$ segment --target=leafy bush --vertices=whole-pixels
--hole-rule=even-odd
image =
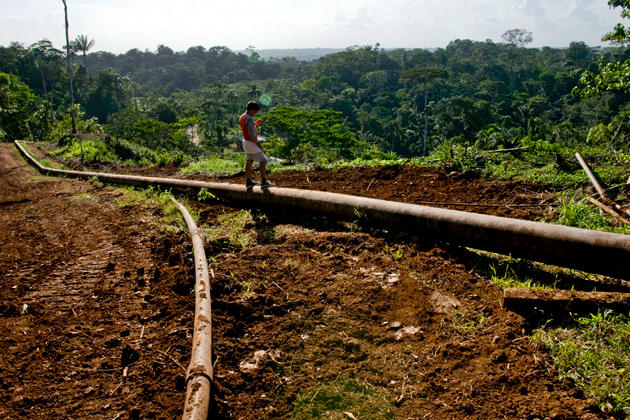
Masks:
[[[53,142],[63,143],[69,140],[72,130],[72,113],[75,113],[75,121],[77,132],[81,134],[88,134],[99,135],[104,133],[103,127],[98,123],[96,118],[85,118],[85,114],[81,109],[80,104],[75,104],[74,107],[70,107],[62,114],[60,119],[54,121],[50,130],[46,135],[45,140]]]
[[[16,76],[0,72],[0,139],[8,138],[10,140],[31,138],[31,125],[36,125],[42,121],[33,121],[31,118],[32,113],[36,110],[39,101],[28,86],[20,81]]]
[[[445,141],[436,148],[429,157],[438,161],[452,170],[463,171],[469,170],[477,165],[477,157],[478,151],[476,147],[462,144],[459,144],[452,141]]]
[[[169,124],[146,116],[132,109],[124,109],[110,116],[106,127],[109,134],[116,138],[125,140],[129,143],[134,144],[143,148],[147,148],[159,153],[174,154],[178,152],[195,155],[200,152],[193,143],[189,141],[184,129],[177,124]],[[173,159],[165,159],[169,161],[173,161]]]
[[[93,162],[115,162],[119,161],[119,158],[112,147],[99,140],[83,140],[83,150],[84,162],[88,163]],[[72,140],[69,144],[48,153],[52,156],[57,156],[59,155],[65,158],[81,157],[81,143],[77,140]]]
[[[261,129],[262,133],[268,132],[284,139],[284,146],[278,149],[281,157],[290,157],[297,160],[326,160],[330,161],[355,157],[355,152],[362,144],[354,136],[343,120],[341,112],[326,110],[304,111],[288,106],[284,106],[273,109],[264,116],[265,123]]]

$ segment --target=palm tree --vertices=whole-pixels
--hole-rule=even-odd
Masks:
[[[232,89],[228,89],[225,93],[225,96],[228,103],[231,107],[231,111],[234,112],[235,108],[235,107],[238,103],[238,97],[236,93]]]
[[[256,84],[252,84],[248,92],[250,99],[253,99],[259,96],[261,92],[260,91],[257,87]]]
[[[68,30],[69,25],[68,20],[67,7],[66,0],[61,0],[64,6],[65,24],[66,46],[66,55],[69,84],[70,96],[72,108],[74,108],[74,93],[72,79],[72,69],[70,61],[70,44]],[[74,112],[71,112],[72,122],[72,133],[76,135],[76,121]]]
[[[95,39],[89,40],[86,35],[78,35],[73,42],[73,48],[75,52],[81,51],[83,54],[84,65],[87,69],[86,55],[88,50],[90,50],[95,44]]]

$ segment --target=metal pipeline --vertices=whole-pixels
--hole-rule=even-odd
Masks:
[[[624,235],[473,213],[325,192],[274,187],[270,189],[250,188],[240,185],[222,183],[75,171],[67,171],[42,167],[16,142],[17,147],[44,173],[85,178],[95,177],[104,182],[127,185],[146,186],[153,185],[179,192],[194,192],[204,188],[222,198],[252,205],[266,205],[318,212],[352,220],[360,213],[373,223],[377,222],[389,228],[400,229],[429,238],[508,255],[625,279],[630,279],[630,235]]]
[[[195,294],[196,298],[192,352],[191,359],[187,372],[187,389],[182,420],[204,420],[208,418],[208,414],[213,376],[212,351],[211,312],[210,283],[206,255],[204,249],[202,236],[190,214],[184,206],[171,197],[172,201],[177,205],[187,225],[193,245],[193,251],[196,270]]]

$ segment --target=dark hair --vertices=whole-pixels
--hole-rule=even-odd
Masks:
[[[255,110],[260,110],[261,108],[260,104],[256,101],[254,101],[252,100],[247,103],[246,111]]]

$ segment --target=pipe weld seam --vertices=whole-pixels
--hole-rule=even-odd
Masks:
[[[192,372],[186,376],[186,383],[190,382],[192,380],[197,378],[198,377],[205,377],[209,382],[212,386],[214,381],[212,376],[207,374],[207,373],[200,371],[196,372]]]

